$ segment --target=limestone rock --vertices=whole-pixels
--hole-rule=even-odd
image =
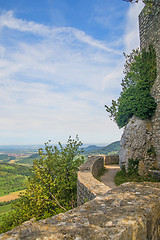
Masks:
[[[137,158],[141,160],[144,159],[147,154],[147,150],[150,148],[151,144],[152,130],[152,126],[149,121],[145,120],[145,121],[133,116],[129,122],[126,126],[120,142],[121,146],[120,155],[119,153],[120,164],[121,168],[124,164],[127,168],[128,159],[132,159],[131,158],[135,159]]]

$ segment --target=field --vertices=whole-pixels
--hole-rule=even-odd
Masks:
[[[27,157],[21,157],[17,158],[15,163],[20,165],[27,166],[31,166],[33,163],[34,159],[38,159],[39,158],[39,154],[38,153],[34,153],[36,154],[33,154]]]
[[[0,202],[5,202],[14,200],[18,198],[19,198],[19,196],[20,192],[23,192],[25,190],[21,190],[21,191],[13,192],[7,195],[3,196],[0,197]]]
[[[4,162],[0,162],[0,222],[3,216],[3,215],[11,210],[11,201],[17,199],[19,194],[25,189],[25,183],[27,179],[27,178],[30,174],[30,172],[29,168],[25,166],[21,166],[17,164],[12,164]]]
[[[3,214],[9,212],[11,209],[11,201],[17,198],[20,192],[25,189],[25,183],[27,179],[31,172],[30,173],[30,168],[32,165],[35,158],[39,158],[38,151],[38,147],[36,146],[0,146],[0,221],[3,215]],[[84,148],[84,156],[86,161],[88,157],[88,155],[93,154],[97,155],[98,154],[103,154],[107,155],[111,154],[118,154],[120,146],[119,142],[115,142],[105,147],[98,147],[94,145],[89,145],[88,147]],[[41,147],[43,146],[38,146]]]
[[[11,204],[7,204],[9,205],[0,206],[0,215],[4,213],[6,213],[10,211],[11,209]]]
[[[22,190],[25,188],[25,183],[27,179],[28,178],[26,177],[30,175],[30,171],[28,167],[18,165],[18,164],[0,163],[0,196],[8,195],[8,194]]]

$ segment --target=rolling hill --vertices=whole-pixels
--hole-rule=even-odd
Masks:
[[[97,154],[112,155],[119,154],[120,148],[120,141],[115,141],[117,142],[114,142],[104,147],[98,147],[94,145],[91,145],[85,148],[84,149],[84,154],[87,155],[99,155]]]

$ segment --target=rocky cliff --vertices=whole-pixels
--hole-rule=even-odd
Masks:
[[[147,48],[151,44],[153,45],[156,51],[157,65],[157,78],[151,90],[151,93],[157,103],[156,111],[152,119],[143,121],[135,117],[132,118],[125,128],[121,139],[120,162],[120,166],[125,165],[127,169],[128,158],[132,158],[134,159],[139,158],[141,161],[140,165],[142,169],[143,168],[141,172],[142,174],[146,172],[149,168],[156,167],[160,168],[160,0],[154,0],[153,10],[150,14],[146,14],[143,10],[139,16],[139,21],[140,43],[141,48]]]

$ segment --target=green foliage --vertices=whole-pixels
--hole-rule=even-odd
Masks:
[[[7,205],[0,206],[0,214],[7,212],[11,210],[11,204],[5,204]]]
[[[0,206],[8,205],[14,202],[15,201],[17,200],[11,200],[9,201],[0,202]]]
[[[12,160],[17,159],[13,156],[9,156],[6,154],[0,154],[0,160],[2,160],[4,162],[8,162]]]
[[[133,163],[133,160],[131,160],[130,166],[130,170],[127,173],[124,167],[121,171],[117,172],[116,176],[115,177],[115,184],[118,186],[126,182],[145,182],[143,181],[150,182],[160,182],[160,180],[156,180],[158,179],[153,177],[149,174],[145,176],[141,176],[138,174],[138,170],[137,168],[138,164],[138,160],[137,158],[137,162]],[[132,167],[133,165],[134,170],[131,169]]]
[[[29,166],[33,165],[33,162],[34,160],[39,158],[39,154],[37,153],[36,153],[32,154],[32,155],[28,157],[24,157],[17,160],[16,163],[18,164],[22,164],[29,165]]]
[[[29,176],[30,174],[30,169],[28,167],[15,164],[4,163],[0,163],[0,169],[1,173],[2,171],[4,172],[11,173],[15,174],[20,175],[20,174],[24,176]]]
[[[98,147],[97,150],[94,146],[94,148],[89,148],[88,150],[88,147],[86,152],[85,149],[84,147],[84,154],[88,153],[87,154],[87,156],[90,154],[98,155],[99,154],[110,155],[114,155],[119,153],[120,149],[120,141],[115,141],[117,142],[114,142],[105,147]]]
[[[138,158],[134,160],[133,158],[132,158],[128,160],[128,170],[127,174],[129,175],[136,174],[138,175],[139,159]]]
[[[141,1],[145,4],[146,8],[145,12],[148,14],[149,13],[153,10],[152,9],[154,1],[152,0],[143,0]],[[137,3],[140,1],[138,0],[122,0],[124,1],[132,3]]]
[[[133,115],[138,117],[141,119],[147,119],[153,116],[156,108],[156,103],[154,99],[150,93],[151,88],[155,80],[157,75],[156,64],[156,54],[153,46],[149,46],[148,51],[142,50],[141,54],[138,50],[133,50],[130,55],[125,55],[126,59],[125,69],[124,72],[125,76],[121,83],[122,87],[122,91],[117,101],[112,100],[111,108],[105,105],[107,113],[109,112],[111,119],[115,120],[118,126],[121,128],[127,124],[129,120]]]
[[[13,211],[9,213],[9,217],[3,219],[1,226],[0,231],[8,230],[20,224],[24,221],[34,218],[37,220],[49,217],[59,213],[70,209],[76,206],[77,194],[77,175],[78,167],[83,163],[83,157],[80,156],[82,150],[78,150],[82,144],[76,136],[76,140],[72,140],[70,136],[65,147],[64,148],[60,142],[59,145],[59,149],[57,146],[52,147],[49,142],[45,144],[45,152],[43,149],[39,149],[39,159],[35,159],[32,168],[31,176],[28,179],[26,191],[24,193],[20,194],[20,198],[14,202],[13,207]]]
[[[148,155],[152,155],[156,156],[156,152],[154,146],[152,144],[151,146],[147,151]]]
[[[26,177],[30,175],[30,171],[28,167],[16,165],[17,164],[1,163],[0,164],[0,196],[6,195],[12,192],[16,192],[17,191],[22,190],[26,187],[25,186]]]

